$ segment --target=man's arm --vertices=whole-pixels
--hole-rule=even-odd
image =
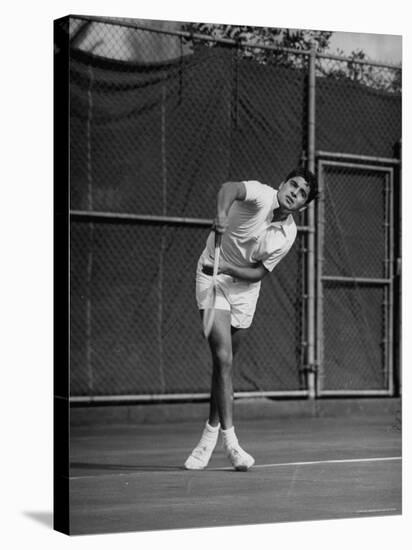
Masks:
[[[221,187],[217,196],[216,217],[214,221],[214,227],[217,233],[224,233],[228,225],[228,213],[231,206],[236,200],[242,201],[246,199],[246,185],[242,182],[226,182]],[[269,271],[260,263],[250,267],[239,267],[230,265],[221,258],[219,266],[219,273],[224,273],[236,278],[251,282],[259,282]],[[212,266],[204,265],[203,272],[208,275],[212,275],[213,271]]]
[[[242,267],[232,266],[222,259],[220,261],[218,273],[223,273],[242,280],[249,282],[257,282],[263,279],[268,272],[269,272],[262,263],[258,262],[255,266],[249,267]],[[213,267],[207,264],[203,265],[203,272],[207,275],[213,275]]]
[[[214,222],[214,228],[219,233],[223,233],[226,231],[228,224],[228,213],[231,206],[236,200],[244,201],[246,197],[246,188],[243,182],[226,182],[221,187],[217,195],[216,216]]]
[[[256,266],[250,267],[243,267],[231,266],[225,262],[221,262],[223,263],[219,270],[220,273],[224,273],[233,277],[244,280],[250,282],[257,282],[263,279],[267,273],[270,273],[260,261]]]

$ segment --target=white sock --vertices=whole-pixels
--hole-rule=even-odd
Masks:
[[[221,432],[223,437],[223,443],[225,447],[229,448],[234,447],[238,445],[238,440],[236,435],[235,432],[234,426],[231,427],[231,428],[224,430],[222,428]]]
[[[207,420],[206,423],[206,429],[211,432],[214,433],[218,431],[219,431],[220,427],[220,423],[216,426],[211,426]]]
[[[208,444],[215,444],[218,436],[220,425],[220,423],[218,426],[214,427],[210,425],[208,421],[207,421],[203,432],[201,440]]]

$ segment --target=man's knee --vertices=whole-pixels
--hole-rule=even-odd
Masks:
[[[232,351],[223,347],[216,349],[214,355],[215,359],[215,364],[221,372],[226,372],[231,370],[233,359]]]

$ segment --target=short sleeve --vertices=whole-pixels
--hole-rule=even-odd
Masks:
[[[254,203],[259,206],[262,206],[268,204],[272,204],[275,193],[274,189],[266,185],[254,180],[243,181],[245,186],[246,194],[245,201]]]
[[[297,230],[296,225],[293,223],[288,226],[287,232],[287,236],[283,242],[284,243],[279,243],[277,247],[271,251],[267,253],[266,258],[264,255],[260,260],[267,270],[271,272],[277,265],[288,253],[292,247],[295,241],[297,234]]]
[[[274,269],[277,265],[287,254],[290,250],[292,246],[293,243],[288,246],[286,246],[283,248],[275,251],[262,261],[262,263],[266,269],[270,272]]]

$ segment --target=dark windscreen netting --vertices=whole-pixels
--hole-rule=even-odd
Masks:
[[[385,299],[384,291],[381,287],[337,284],[332,282],[325,284],[324,295],[324,327],[326,344],[324,354],[324,378],[322,382],[323,388],[327,390],[373,390],[385,388],[388,384],[388,372],[385,363],[384,328],[382,312],[382,305]]]
[[[209,390],[210,363],[207,345],[202,336],[200,319],[195,302],[195,271],[199,252],[203,247],[208,231],[202,228],[143,226],[107,223],[72,223],[71,238],[72,253],[71,264],[71,365],[72,395],[140,394],[204,392]],[[301,299],[299,291],[300,280],[298,251],[293,250],[278,269],[277,276],[264,281],[257,315],[244,347],[237,360],[235,379],[237,391],[299,389],[299,367]]]
[[[71,60],[71,208],[81,210],[209,218],[213,216],[216,194],[220,184],[229,179],[259,179],[268,184],[280,182],[283,173],[298,162],[301,140],[303,76],[292,71],[267,71],[247,61],[237,65],[232,51],[202,47],[193,57],[164,65],[130,67],[122,63],[105,62],[78,54]],[[71,240],[72,260],[71,294],[72,298],[72,394],[127,394],[202,392],[209,390],[209,353],[201,335],[201,326],[194,298],[194,276],[196,264],[207,237],[207,228],[152,226],[90,223],[73,223]],[[296,316],[300,317],[298,286],[297,252],[293,251],[284,266],[278,267],[276,280],[264,285],[261,301],[262,306],[250,335],[254,353],[241,352],[235,377],[237,390],[268,390],[299,389],[299,364],[300,333],[297,340]],[[286,141],[279,138],[287,133],[288,123],[283,114],[287,99],[297,114]],[[272,90],[274,99],[266,113],[267,96]],[[289,94],[283,84],[288,74]]]
[[[323,270],[325,274],[352,277],[384,277],[386,268],[385,262],[387,243],[387,228],[384,222],[388,198],[385,193],[385,183],[386,175],[370,171],[353,168],[349,169],[341,168],[330,168],[325,171],[325,186],[324,190],[325,210],[325,254]]]
[[[380,157],[392,158],[394,154],[394,149],[401,136],[401,114],[402,102],[400,93],[392,93],[382,90],[377,90],[357,82],[337,80],[329,78],[318,78],[316,85],[316,115],[317,119],[316,136],[317,150]]]
[[[244,179],[246,174],[252,175],[247,179],[257,179],[267,184],[277,186],[293,167],[299,164],[304,146],[303,142],[306,131],[305,108],[306,77],[303,71],[283,67],[259,65],[250,60],[243,60],[238,66],[238,79],[235,83],[235,98],[237,97],[236,117],[232,134],[232,153],[231,174],[234,179]]]
[[[143,66],[104,61],[82,54],[73,55],[71,62],[71,208],[198,217],[212,217],[217,186],[229,179],[258,179],[267,184],[277,185],[290,169],[299,163],[302,147],[304,76],[300,71],[282,68],[260,66],[246,60],[239,62],[230,49],[199,48],[193,56],[163,65]]]

